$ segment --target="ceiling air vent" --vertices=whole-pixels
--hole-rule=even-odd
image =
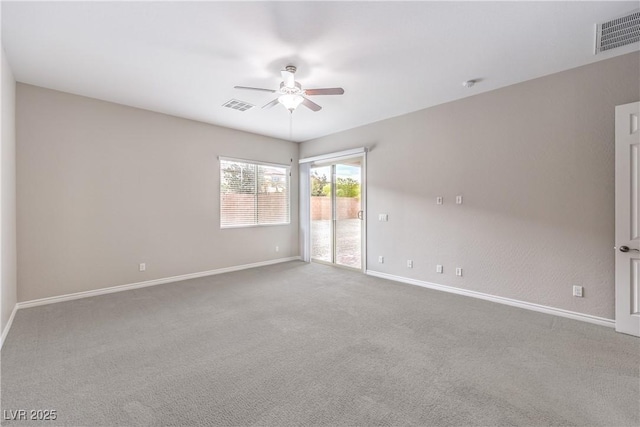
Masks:
[[[596,39],[595,54],[630,44],[640,42],[640,9],[626,15],[597,25],[596,28]]]
[[[244,112],[254,107],[254,105],[241,101],[234,99],[232,99],[224,104],[223,103],[223,107],[227,107],[236,110]]]

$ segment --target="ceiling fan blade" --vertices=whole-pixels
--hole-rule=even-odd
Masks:
[[[294,73],[291,72],[287,70],[282,70],[281,73],[282,78],[285,86],[289,88],[294,88],[295,86],[295,82]]]
[[[273,107],[273,106],[278,104],[279,100],[279,98],[277,98],[275,99],[267,104],[266,104],[261,108],[264,109],[265,109]]]
[[[322,107],[321,106],[306,98],[305,97],[301,105],[303,105],[315,112],[316,112],[322,109]]]
[[[344,94],[344,89],[342,88],[323,88],[321,89],[305,89],[305,94],[310,96],[317,95],[340,95]]]
[[[234,86],[235,89],[251,90],[262,91],[273,93],[277,92],[275,90],[260,88],[251,87],[239,86]]]

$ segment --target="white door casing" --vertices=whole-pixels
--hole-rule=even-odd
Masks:
[[[640,102],[616,106],[615,117],[615,239],[616,244],[615,267],[615,291],[616,331],[640,337],[640,150]]]

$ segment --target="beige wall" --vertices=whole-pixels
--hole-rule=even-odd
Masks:
[[[300,157],[307,157],[362,146],[372,147],[368,160],[368,268],[376,271],[530,302],[612,319],[614,312],[614,106],[639,100],[639,53],[626,55],[405,115],[301,144]],[[571,297],[573,284],[584,285],[585,298]],[[389,222],[377,222],[378,213],[389,213]],[[464,195],[464,205],[456,205],[454,201],[457,194]],[[444,264],[445,274],[434,273],[436,264]],[[464,277],[455,277],[455,267],[463,267]],[[436,196],[444,196],[445,204],[439,207],[435,202]],[[406,268],[406,259],[414,260],[414,269]],[[385,257],[385,264],[377,264],[379,254]]]
[[[1,106],[2,110],[1,117],[1,174],[0,178],[1,206],[0,236],[1,244],[0,249],[1,253],[0,274],[1,278],[0,295],[0,312],[1,326],[0,331],[4,331],[17,300],[16,230],[16,151],[15,110],[15,97],[16,83],[9,65],[3,47],[1,53]]]
[[[281,258],[298,255],[297,174],[298,145],[293,143],[18,83],[17,89],[18,257],[19,301],[23,301]],[[217,159],[219,155],[287,164],[293,161],[291,202],[292,208],[291,225],[221,230],[219,224],[219,165]],[[138,272],[138,263],[146,262],[147,272]]]

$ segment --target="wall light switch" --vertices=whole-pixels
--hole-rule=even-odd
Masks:
[[[379,214],[379,221],[387,222],[388,220],[388,214]]]
[[[463,269],[459,267],[457,268],[456,269],[456,276],[462,276],[463,274]]]
[[[383,256],[379,256],[378,258],[378,262],[380,263],[384,263],[384,258]]]
[[[437,265],[436,268],[436,272],[442,274],[443,272],[443,266],[441,265]]]
[[[413,268],[413,261],[411,260],[407,260],[407,267],[409,268]]]
[[[458,195],[457,197],[456,195],[456,204],[462,204],[463,202],[463,197],[462,195]]]
[[[442,205],[443,203],[443,198],[442,196],[438,196],[437,198],[436,196],[436,204],[438,205]]]

